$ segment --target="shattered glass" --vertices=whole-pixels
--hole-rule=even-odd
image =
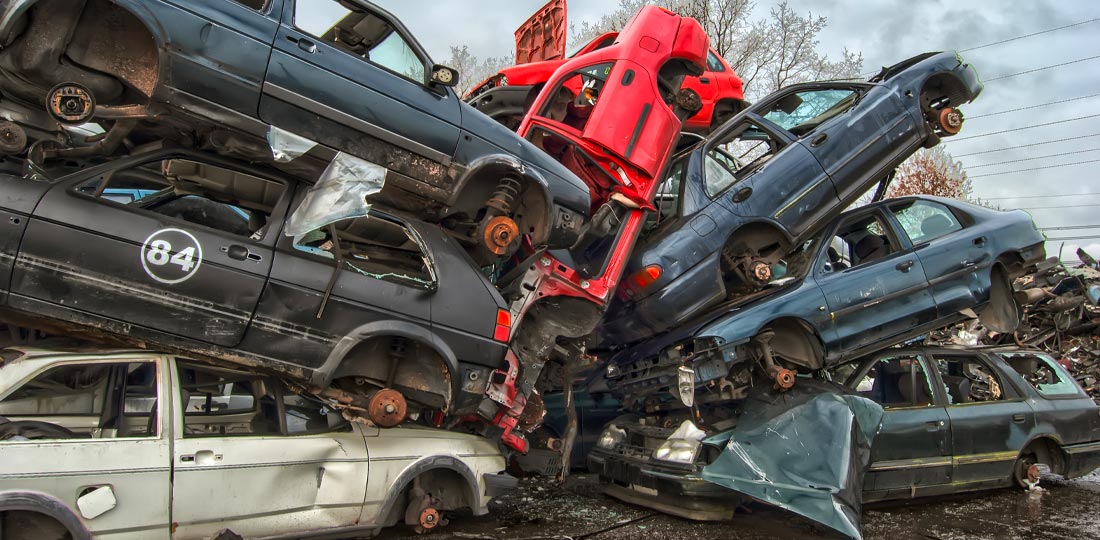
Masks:
[[[384,186],[387,170],[383,167],[348,154],[340,152],[332,161],[322,174],[319,180],[309,191],[287,221],[284,234],[291,237],[296,237],[338,221],[367,215],[371,206],[366,197],[379,192]]]
[[[726,447],[720,456],[701,471],[704,479],[766,503],[772,504],[815,521],[850,538],[861,539],[860,521],[863,476],[869,464],[872,443],[881,426],[883,409],[871,400],[847,393],[840,387],[823,381],[800,379],[793,388],[781,393],[767,387],[756,387],[743,404],[744,413],[733,430],[715,435],[703,442]]]
[[[287,163],[305,154],[319,143],[281,129],[273,125],[269,127],[266,138],[271,150],[274,160],[279,163]]]

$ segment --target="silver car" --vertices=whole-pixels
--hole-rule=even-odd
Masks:
[[[469,507],[476,516],[486,513],[489,499],[515,485],[515,479],[502,472],[506,464],[495,443],[480,437],[428,428],[404,427],[384,430],[345,420],[336,407],[268,375],[198,363],[166,354],[145,351],[61,352],[31,349],[0,350],[0,532],[5,540],[51,538],[167,539],[210,538],[227,529],[245,538],[275,538],[368,532],[404,521],[422,531],[445,524],[444,511]]]

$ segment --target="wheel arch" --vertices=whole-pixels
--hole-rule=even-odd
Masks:
[[[463,494],[465,503],[476,512],[481,506],[479,483],[474,471],[458,458],[450,456],[437,456],[426,456],[404,469],[393,482],[385,497],[377,515],[378,525],[389,526],[400,520],[400,515],[396,511],[403,508],[406,501],[401,500],[416,478],[434,471],[446,471],[454,474],[461,478],[465,487]]]
[[[1040,433],[1032,436],[1027,443],[1022,446],[1017,457],[1018,459],[1030,450],[1034,451],[1040,463],[1047,464],[1050,468],[1052,473],[1062,475],[1066,473],[1068,460],[1066,455],[1062,448],[1062,442],[1056,434],[1052,433]]]
[[[970,100],[970,93],[965,83],[955,74],[951,72],[939,72],[928,77],[920,84],[920,100],[922,109],[928,110],[931,103],[935,102],[944,97],[948,98],[948,103],[952,106],[957,106]],[[935,92],[938,96],[934,98],[928,96],[929,92],[935,90],[940,90]]]
[[[92,535],[85,527],[78,516],[60,500],[50,495],[37,492],[14,491],[10,492],[0,492],[0,513],[11,511],[22,511],[35,512],[46,515],[67,529],[74,540],[92,540]]]
[[[763,325],[757,330],[757,334],[765,328],[770,328],[777,333],[800,333],[805,340],[807,345],[812,349],[821,365],[809,368],[814,370],[823,368],[825,365],[827,350],[819,333],[813,325],[804,319],[797,316],[789,315],[775,318]]]
[[[743,236],[767,236],[776,237],[787,244],[788,248],[794,245],[797,239],[791,234],[789,230],[777,221],[773,219],[760,217],[756,217],[748,220],[743,221],[741,225],[728,233],[724,241],[724,245],[728,245],[737,238]]]
[[[513,208],[513,213],[522,208],[537,210],[538,214],[525,216],[523,220],[517,220],[521,234],[528,234],[531,227],[542,223],[541,234],[533,239],[536,245],[545,242],[551,233],[554,202],[550,190],[549,183],[540,171],[526,164],[515,156],[504,154],[491,154],[479,157],[469,163],[466,170],[456,182],[452,197],[446,204],[450,207],[466,207],[472,203],[479,208],[497,188],[499,178],[509,175],[515,176],[520,180],[522,187],[517,206]]]

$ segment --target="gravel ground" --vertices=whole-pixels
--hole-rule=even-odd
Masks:
[[[434,539],[495,540],[589,539],[596,540],[643,539],[664,540],[697,539],[731,540],[837,538],[809,521],[762,505],[751,506],[750,511],[726,522],[699,523],[659,514],[620,502],[604,495],[594,475],[571,476],[564,490],[548,479],[525,479],[519,491],[492,503],[487,517],[456,516],[448,526],[429,535]],[[1100,474],[1095,473],[1069,482],[1045,477],[1043,493],[1028,493],[1021,490],[1005,489],[972,495],[914,501],[903,504],[882,504],[863,509],[863,533],[866,540],[1011,540],[1100,539],[1100,508],[1095,504],[1100,495]],[[423,538],[400,526],[383,532],[379,539]]]

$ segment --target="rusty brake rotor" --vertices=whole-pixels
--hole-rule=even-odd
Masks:
[[[387,388],[378,391],[370,398],[367,410],[369,419],[375,424],[381,427],[395,427],[405,420],[407,409],[407,403],[403,395],[397,390]]]

